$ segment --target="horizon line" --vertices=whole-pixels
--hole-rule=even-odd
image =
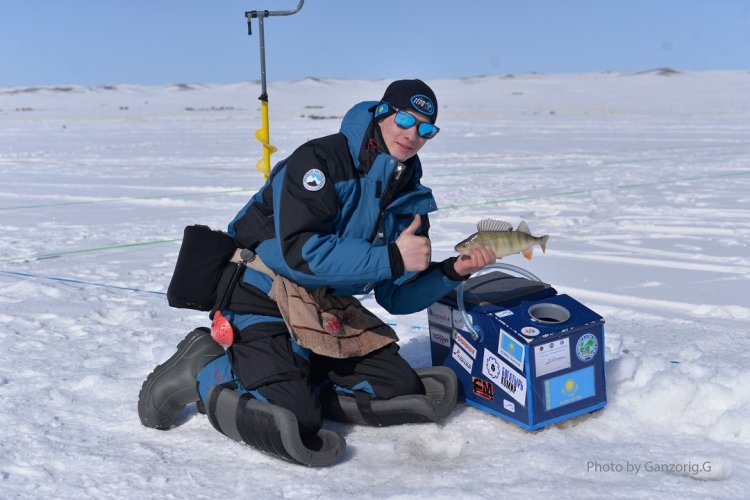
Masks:
[[[570,72],[553,72],[531,71],[501,74],[487,73],[475,75],[450,77],[422,77],[423,79],[433,81],[442,81],[465,80],[487,78],[511,79],[526,76],[559,76],[592,75],[634,76],[654,74],[661,76],[670,76],[702,73],[731,72],[750,72],[750,68],[734,69],[716,69],[684,70],[666,66],[637,71],[600,70],[594,71]],[[75,87],[96,88],[107,90],[115,90],[117,86],[167,87],[172,86],[184,86],[188,87],[192,85],[211,86],[245,84],[261,84],[260,78],[228,82],[201,82],[197,81],[160,83],[116,82],[101,84],[71,83],[31,84],[25,85],[0,85],[1,89],[9,89],[70,90]],[[325,77],[308,75],[300,78],[288,80],[281,79],[268,81],[268,85],[280,83],[297,83],[309,80],[321,82],[328,81],[354,81],[371,82],[390,81],[399,77],[357,78],[353,78],[330,76]]]

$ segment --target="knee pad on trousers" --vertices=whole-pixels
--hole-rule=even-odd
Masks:
[[[331,465],[338,461],[345,450],[346,444],[344,438],[334,431],[321,429],[314,435],[303,439],[300,435],[297,419],[292,412],[284,408],[252,398],[249,394],[240,393],[226,386],[216,386],[211,389],[208,397],[207,414],[212,425],[220,432],[236,441],[244,443],[263,452],[290,462],[315,467]]]
[[[378,426],[396,425],[410,423],[418,423],[439,422],[447,418],[456,406],[458,390],[457,380],[454,372],[446,367],[429,367],[416,370],[425,388],[426,394],[419,394],[400,396],[385,400],[373,399],[366,393],[358,391],[351,395],[338,394],[330,391],[322,395],[323,411],[326,418],[351,423]]]

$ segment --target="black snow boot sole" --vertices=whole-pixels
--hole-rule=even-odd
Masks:
[[[224,349],[213,340],[207,328],[198,328],[187,335],[177,346],[177,352],[164,363],[156,367],[143,384],[139,394],[138,411],[141,422],[146,427],[164,430],[169,428],[186,405],[200,399],[196,384],[196,375],[205,365],[224,354]]]
[[[331,392],[322,396],[322,400],[324,417],[334,420],[362,425],[381,426],[399,425],[403,424],[440,422],[446,419],[457,406],[458,385],[455,373],[450,368],[439,366],[415,369],[426,390],[425,396],[420,394],[401,396],[386,400],[371,399],[365,392],[355,392],[353,396]]]

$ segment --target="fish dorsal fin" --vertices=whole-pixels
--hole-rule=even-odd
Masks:
[[[525,221],[521,221],[516,230],[516,231],[528,234],[531,234],[528,226]]]
[[[502,231],[511,231],[513,226],[509,222],[495,219],[488,218],[480,220],[477,225],[477,230],[480,232],[491,231],[495,232]]]

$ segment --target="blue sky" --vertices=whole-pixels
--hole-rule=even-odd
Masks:
[[[267,80],[292,80],[310,76],[366,79],[420,77],[427,79],[530,72],[563,73],[610,71],[632,72],[666,66],[684,70],[725,69],[750,69],[750,0],[458,0],[308,0],[295,16],[269,18],[266,22]],[[257,21],[253,24],[253,37],[247,35],[244,11],[255,9],[284,10],[293,8],[299,0],[0,0],[0,86],[75,84],[98,85],[114,83],[162,84],[183,82],[225,83],[259,79],[260,75]]]

